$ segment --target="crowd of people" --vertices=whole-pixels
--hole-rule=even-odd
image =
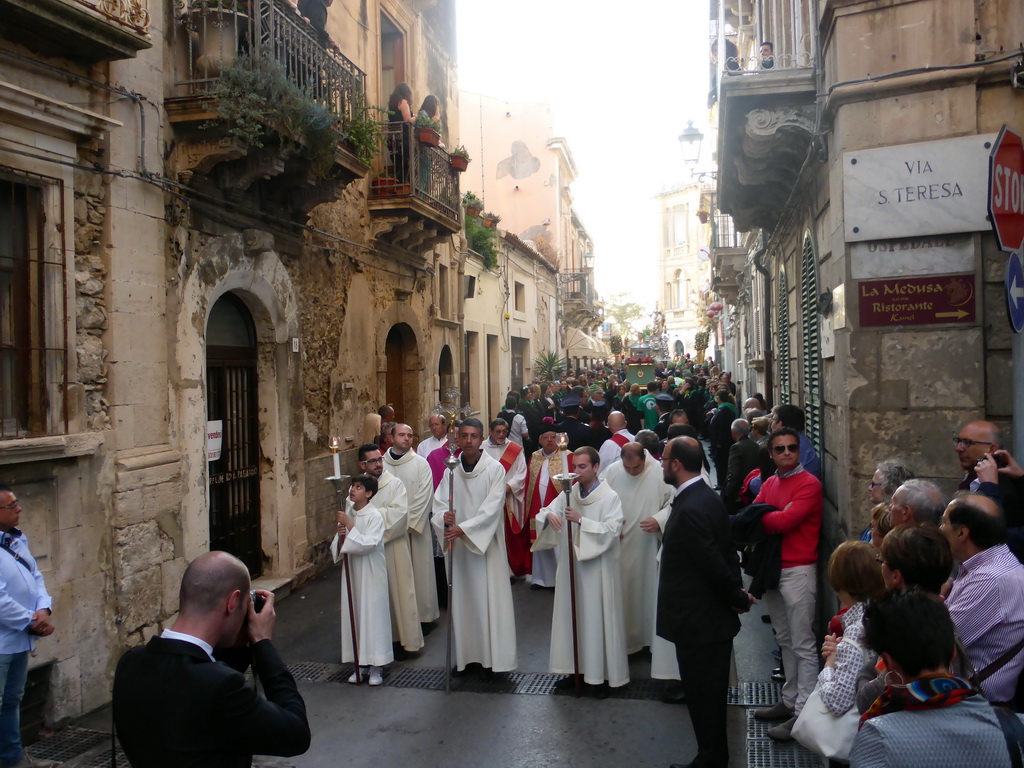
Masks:
[[[740,411],[729,374],[692,367],[663,370],[640,393],[616,370],[526,387],[486,422],[470,417],[450,426],[441,411],[430,417],[430,434],[413,447],[416,433],[386,406],[370,420],[376,437],[359,448],[359,465],[330,550],[344,563],[341,660],[356,665],[349,682],[380,685],[392,660],[420,649],[445,607],[451,615],[455,674],[493,678],[518,667],[513,585],[526,578],[534,590],[554,589],[549,664],[563,688],[579,686],[599,698],[629,683],[630,656],[649,653],[652,677],[680,681],[672,697],[686,702],[698,749],[689,766],[728,766],[727,695],[734,639],[741,629],[740,615],[763,600],[780,649],[781,700],[752,714],[781,742],[796,738],[835,762],[863,766],[997,766],[1018,764],[1024,642],[1024,474],[992,422],[970,421],[952,437],[962,482],[951,499],[932,481],[915,478],[910,460],[880,456],[864,498],[865,531],[831,551],[826,571],[834,596],[817,592],[822,520],[821,462],[803,429],[803,412],[789,403],[770,408],[758,394],[744,400]],[[274,595],[249,592],[244,566],[226,553],[209,553],[190,564],[182,583],[181,612],[174,626],[122,659],[115,681],[114,716],[126,753],[145,764],[172,764],[187,750],[216,752],[222,745],[163,744],[150,725],[173,715],[177,733],[189,732],[188,719],[213,718],[209,708],[179,705],[180,697],[216,692],[209,702],[260,724],[258,739],[243,736],[226,751],[239,753],[238,765],[251,753],[292,754],[308,747],[309,733],[301,698],[269,641]],[[237,670],[254,663],[267,691],[264,700],[230,667],[206,665],[233,644]],[[815,618],[827,608],[834,618],[817,634]],[[29,626],[45,631],[49,616],[36,611]],[[23,611],[22,619],[47,600],[44,590]]]

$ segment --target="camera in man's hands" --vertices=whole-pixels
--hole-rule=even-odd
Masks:
[[[258,593],[253,589],[250,594],[252,600],[254,612],[256,613],[260,613],[266,602],[266,597],[262,594]]]

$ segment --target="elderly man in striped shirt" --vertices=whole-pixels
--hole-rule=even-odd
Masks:
[[[953,556],[962,565],[945,603],[977,675],[983,694],[993,703],[1008,703],[1013,701],[1018,678],[1024,665],[1024,572],[1024,568],[1006,545],[1006,527],[1002,512],[996,503],[987,497],[971,493],[957,496],[945,509],[940,527],[950,544]]]

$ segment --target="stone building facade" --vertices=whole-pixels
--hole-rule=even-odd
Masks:
[[[2,326],[0,342],[0,479],[14,484],[25,509],[24,524],[54,597],[55,634],[33,656],[33,674],[50,679],[48,720],[59,722],[105,704],[115,661],[124,648],[143,642],[174,619],[180,577],[188,560],[214,547],[240,555],[260,583],[275,588],[304,578],[326,562],[335,502],[330,484],[330,437],[338,436],[350,471],[366,415],[387,401],[421,433],[441,388],[459,381],[462,343],[457,297],[466,273],[459,177],[444,152],[400,131],[358,143],[368,124],[366,105],[386,104],[395,82],[409,82],[415,111],[429,92],[439,97],[443,144],[458,145],[454,0],[339,0],[331,6],[324,35],[309,27],[284,0],[249,0],[246,14],[219,0],[0,0],[0,179]],[[261,88],[276,89],[272,112],[260,112],[245,96]]]
[[[878,460],[895,457],[952,492],[961,473],[949,439],[964,421],[991,419],[1022,449],[1021,398],[1013,394],[1011,369],[1021,367],[1020,344],[1008,330],[1002,281],[1007,256],[998,250],[985,213],[989,149],[1002,124],[1024,128],[1024,98],[1019,79],[1024,6],[1011,0],[977,4],[924,1],[878,4],[856,0],[826,0],[818,5],[774,0],[729,0],[711,3],[711,17],[726,35],[711,38],[723,65],[714,69],[713,112],[718,124],[718,207],[745,237],[733,247],[712,249],[716,290],[732,311],[725,360],[749,393],[759,388],[775,402],[794,402],[806,410],[809,433],[823,457],[826,515],[823,548],[861,532],[867,520],[866,487]],[[730,67],[723,54],[726,38],[736,44],[740,59]],[[775,42],[773,61],[757,55],[763,40]]]
[[[655,198],[659,207],[660,230],[657,269],[661,290],[657,305],[664,315],[668,354],[674,358],[688,353],[695,357],[695,336],[702,327],[710,284],[710,251],[707,245],[708,232],[716,233],[715,224],[710,218],[714,189],[713,182],[695,180],[691,183],[676,186],[662,192]],[[735,235],[727,229],[720,234],[722,242]]]

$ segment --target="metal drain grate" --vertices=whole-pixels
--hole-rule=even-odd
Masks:
[[[111,750],[108,748],[92,755],[89,759],[78,764],[75,768],[111,768]],[[130,768],[130,764],[119,746],[116,751],[116,768]],[[109,739],[109,733],[104,736]]]
[[[762,722],[755,719],[752,711],[748,711],[746,727],[747,747],[747,768],[821,768],[822,764],[821,758],[795,742],[777,742],[767,737],[767,731],[779,722]]]
[[[519,684],[515,692],[518,694],[533,695],[550,695],[556,692],[554,684],[563,677],[562,675],[548,674],[521,674]]]
[[[334,670],[325,677],[317,682],[337,683],[347,683],[348,679],[354,672],[354,665],[350,664],[345,664],[340,666],[334,665]]]
[[[773,682],[766,683],[762,682],[743,682],[738,686],[728,688],[727,701],[728,705],[751,707],[765,707],[772,706],[781,699],[781,684]]]
[[[101,743],[110,739],[110,733],[96,730],[69,727],[58,732],[51,737],[37,742],[27,750],[33,757],[58,762],[63,762],[83,754]]]
[[[443,690],[445,683],[445,669],[429,669],[405,667],[393,671],[385,682],[388,686],[428,690]],[[452,678],[453,689],[457,684],[458,678]]]
[[[775,742],[770,739],[756,739],[747,741],[747,768],[821,768],[823,759],[796,743],[781,743]]]
[[[297,681],[300,680],[306,682],[324,682],[330,677],[338,673],[342,666],[337,664],[310,662],[300,662],[287,665],[288,670]],[[348,664],[349,674],[351,673],[352,666]]]

